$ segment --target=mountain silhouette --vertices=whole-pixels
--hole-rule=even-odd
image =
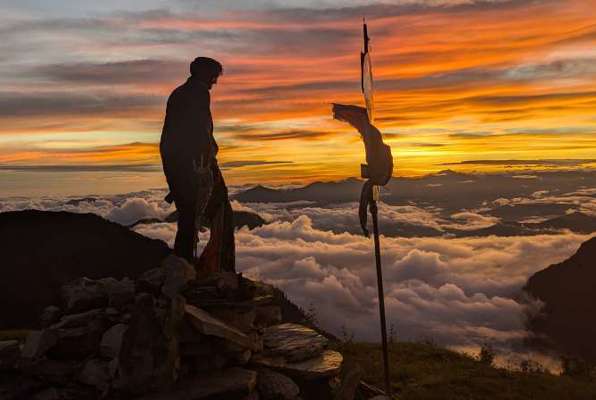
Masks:
[[[162,241],[145,237],[119,224],[110,222],[95,214],[78,214],[66,212],[54,212],[31,210],[0,213],[0,242],[2,246],[2,278],[0,282],[0,329],[35,327],[43,307],[59,303],[59,288],[64,284],[76,278],[84,276],[95,279],[106,277],[122,278],[127,276],[133,278],[148,269],[158,266],[162,259],[170,253],[168,246]]]
[[[593,317],[596,313],[596,237],[582,244],[578,251],[570,258],[558,264],[553,265],[536,273],[530,277],[524,290],[532,296],[544,302],[544,306],[540,315],[533,317],[529,322],[530,328],[535,334],[547,336],[549,344],[566,353],[594,361],[596,357],[596,322]]]
[[[567,193],[574,192],[583,187],[591,187],[596,185],[594,174],[588,171],[562,171],[534,172],[530,175],[521,175],[513,173],[491,174],[468,174],[446,170],[441,172],[420,177],[393,177],[382,190],[382,201],[392,205],[415,204],[420,206],[429,205],[440,207],[448,212],[464,209],[484,207],[486,202],[491,202],[500,198],[531,197],[537,192],[546,192]],[[259,185],[236,194],[233,198],[241,202],[283,202],[308,201],[318,205],[324,205],[358,201],[363,180],[350,178],[345,180],[334,182],[316,182],[302,187],[273,189]],[[521,218],[536,216],[561,216],[571,207],[567,204],[555,204],[537,201],[532,204],[498,207],[493,214],[508,221],[516,221]]]

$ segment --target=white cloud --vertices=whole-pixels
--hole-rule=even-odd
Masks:
[[[490,227],[500,222],[500,218],[489,216],[483,215],[475,212],[467,211],[456,213],[451,215],[451,218],[458,222],[450,224],[448,223],[443,225],[444,227],[454,229],[466,231],[471,231]]]
[[[579,211],[589,215],[596,216],[596,189],[592,188],[584,188],[573,192],[556,194],[546,191],[541,191],[533,193],[531,197],[517,197],[510,199],[498,199],[492,202],[498,206],[534,205],[543,205],[554,204],[569,205],[571,211]]]
[[[162,219],[169,213],[153,202],[148,201],[143,198],[130,198],[125,200],[122,204],[113,208],[104,216],[109,220],[128,226],[142,219],[149,218],[155,218]]]
[[[176,208],[163,200],[164,190],[156,190],[129,193],[120,195],[108,196],[72,197],[67,198],[57,197],[27,198],[16,198],[0,199],[0,212],[33,209],[48,211],[66,211],[78,213],[93,213],[115,222],[125,225],[129,225],[143,218],[164,218]]]

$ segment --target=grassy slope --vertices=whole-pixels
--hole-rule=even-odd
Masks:
[[[544,373],[531,373],[513,372],[491,367],[464,355],[429,344],[421,343],[397,343],[390,345],[391,379],[395,393],[402,400],[482,400],[486,399],[507,400],[513,399],[528,400],[536,399],[545,400],[571,400],[596,399],[596,382],[583,379],[552,375]],[[380,345],[364,343],[347,343],[338,346],[347,362],[358,362],[364,369],[363,380],[383,388],[383,372]]]

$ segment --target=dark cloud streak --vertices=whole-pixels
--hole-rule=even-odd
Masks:
[[[113,165],[93,165],[85,164],[83,165],[0,165],[0,170],[5,171],[32,172],[115,172],[152,172],[161,171],[161,166],[152,164],[130,165],[121,165],[117,164]]]
[[[42,116],[66,115],[70,116],[83,114],[88,115],[106,114],[111,115],[128,111],[152,108],[164,105],[166,99],[162,96],[155,96],[135,94],[124,94],[120,95],[112,92],[78,93],[71,91],[58,91],[54,92],[32,92],[28,93],[6,92],[0,92],[0,116],[7,117]]]
[[[527,160],[517,160],[514,159],[510,160],[471,160],[449,163],[444,163],[438,164],[444,166],[467,165],[491,165],[504,166],[511,165],[520,166],[518,165],[527,166],[573,166],[571,167],[581,166],[587,164],[596,163],[596,159],[549,159]]]
[[[277,165],[280,164],[292,164],[292,161],[276,161],[254,160],[239,160],[235,161],[226,162],[219,165],[224,169],[239,168],[249,166]]]

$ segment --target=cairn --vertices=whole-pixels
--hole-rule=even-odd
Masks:
[[[285,400],[338,398],[331,389],[335,386],[342,399],[353,398],[353,389],[346,395],[346,386],[356,386],[359,381],[357,377],[344,385],[338,384],[343,359],[341,354],[328,348],[329,340],[309,327],[282,321],[282,310],[273,293],[273,287],[246,279],[239,274],[227,272],[198,276],[194,268],[182,259],[170,254],[160,267],[147,271],[136,280],[107,278],[97,280],[81,278],[60,288],[63,304],[46,307],[40,319],[41,330],[31,332],[24,343],[13,341],[0,342],[0,371],[7,379],[0,382],[0,398],[49,400],[68,399],[134,399],[155,400],[244,399]]]

